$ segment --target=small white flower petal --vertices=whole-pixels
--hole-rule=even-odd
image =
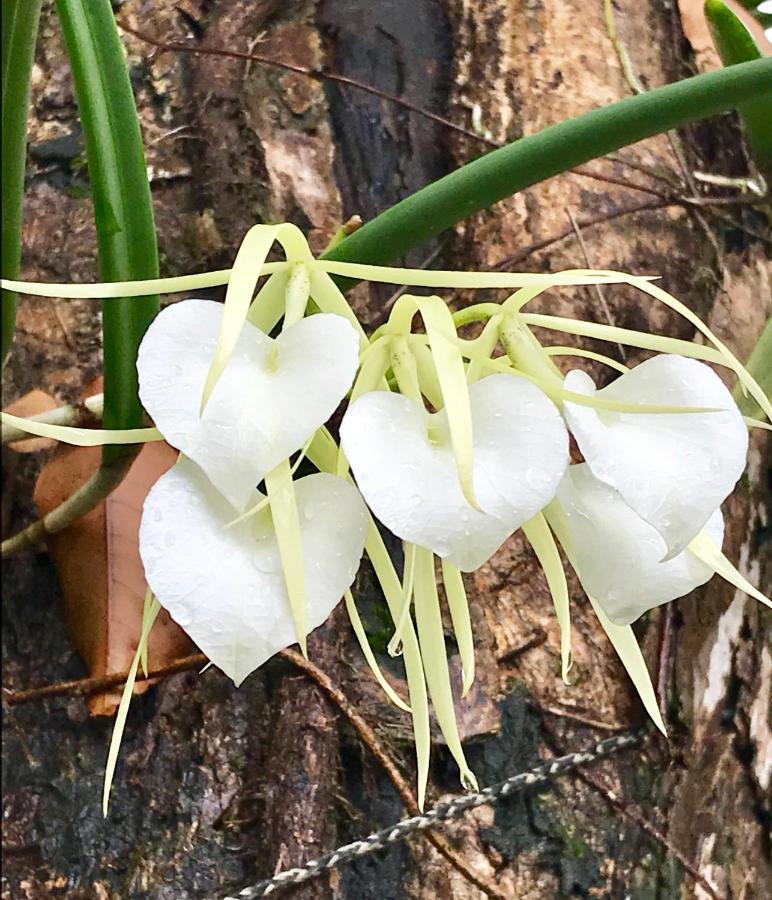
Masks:
[[[330,417],[351,386],[358,364],[359,338],[351,325],[339,315],[325,314],[311,316],[289,328],[274,340],[247,321],[234,351],[201,416],[202,393],[213,356],[223,314],[223,305],[210,301],[192,299],[167,307],[152,323],[141,344],[137,360],[141,401],[167,441],[201,466],[216,486],[240,512],[263,476],[298,449]]]
[[[184,457],[156,483],[145,501],[140,532],[140,551],[148,583],[162,605],[208,657],[239,685],[245,677],[278,651],[296,641],[295,626],[288,599],[277,541],[269,509],[226,529],[235,517],[235,509],[221,496],[196,464]],[[367,510],[357,490],[343,479],[327,474],[315,474],[296,481],[295,488],[300,517],[307,590],[306,620],[309,632],[324,622],[353,581],[361,559],[369,521]],[[260,498],[256,490],[251,499]]]
[[[586,592],[600,603],[611,621],[620,625],[630,624],[647,610],[682,596],[708,581],[715,572],[687,549],[668,561],[661,562],[666,546],[659,533],[632,510],[616,490],[595,477],[587,464],[570,466],[557,492],[557,499],[565,511],[574,545],[577,573]],[[724,526],[721,512],[717,508],[709,518],[704,530],[719,547],[722,543]]]
[[[374,513],[396,536],[426,548],[465,571],[473,571],[488,559],[507,537],[551,500],[568,462],[568,436],[555,406],[535,385],[512,375],[490,375],[469,387],[474,439],[474,480],[476,497],[484,513],[476,510],[463,498],[445,412],[431,414],[410,399],[396,393],[374,392],[363,395],[348,409],[340,430],[342,445],[361,490]]]
[[[599,397],[630,403],[655,403],[671,406],[717,408],[721,412],[676,414],[647,414],[604,412],[566,402],[564,406],[567,422],[593,475],[617,490],[635,512],[658,531],[666,543],[662,558],[670,558],[681,552],[706,524],[711,515],[730,494],[745,466],[749,432],[729,391],[708,365],[676,355],[662,355],[645,361],[598,392]],[[596,386],[586,373],[575,369],[565,379],[565,388],[592,397]]]

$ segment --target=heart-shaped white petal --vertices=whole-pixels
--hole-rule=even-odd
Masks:
[[[469,386],[474,438],[474,488],[482,513],[470,506],[461,492],[445,411],[430,414],[415,402],[399,394],[375,391],[362,396],[348,409],[340,429],[342,445],[363,495],[376,516],[398,537],[432,550],[464,571],[472,571],[486,561],[512,532],[550,501],[569,461],[567,433],[555,406],[535,385],[514,375],[498,374],[480,380]]]
[[[675,355],[662,355],[645,361],[598,392],[597,396],[627,403],[649,403],[685,407],[719,408],[721,412],[678,414],[634,414],[599,411],[565,401],[566,420],[593,475],[617,490],[634,511],[657,530],[667,544],[662,557],[668,559],[681,552],[706,524],[711,515],[730,494],[745,466],[749,432],[732,396],[716,374],[705,363]],[[587,374],[577,370],[567,374],[565,388],[592,397],[596,388]]]
[[[209,658],[239,685],[248,675],[279,650],[296,642],[295,626],[288,600],[277,542],[268,508],[227,529],[238,512],[219,494],[196,464],[184,458],[157,482],[145,501],[140,532],[140,551],[148,582],[161,604]],[[309,632],[324,622],[354,579],[361,558],[369,520],[364,502],[352,484],[329,474],[315,474],[296,481],[295,488],[300,517],[307,590],[306,620]],[[261,495],[254,490],[251,500],[257,501]]]
[[[167,441],[200,465],[214,484],[240,512],[244,509],[255,488],[267,473],[298,449],[330,417],[351,386],[357,368],[359,339],[351,324],[339,315],[316,314],[292,326],[274,340],[246,321],[232,356],[201,415],[202,392],[212,360],[223,314],[223,305],[211,301],[191,299],[168,307],[152,323],[140,346],[137,362],[141,402]]]
[[[659,533],[632,510],[617,491],[595,477],[586,464],[570,466],[558,490],[557,499],[565,511],[574,545],[577,573],[586,592],[602,605],[611,621],[621,625],[630,624],[647,610],[682,596],[708,581],[715,572],[687,549],[668,561],[662,562],[666,544]],[[720,548],[723,539],[724,526],[721,512],[717,508],[709,517],[705,531]]]

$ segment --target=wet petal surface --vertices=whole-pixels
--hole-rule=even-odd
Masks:
[[[445,412],[431,414],[415,402],[398,394],[377,391],[361,396],[349,409],[340,428],[342,444],[360,489],[375,515],[396,535],[433,551],[465,571],[472,571],[488,559],[507,537],[551,500],[568,462],[568,439],[556,407],[538,388],[523,379],[501,373],[477,381],[469,387],[473,424],[475,494],[483,512],[475,510],[464,498],[459,481]]]
[[[664,355],[645,361],[596,393],[601,397],[629,403],[656,403],[674,406],[716,408],[721,412],[655,415],[602,412],[568,402],[564,404],[566,420],[593,475],[617,490],[636,513],[656,529],[665,541],[664,559],[679,554],[706,524],[711,516],[733,489],[745,466],[748,443],[748,430],[729,391],[711,368],[701,362],[676,355]],[[568,373],[565,388],[592,397],[597,391],[588,374],[578,370]]]
[[[157,482],[145,501],[140,532],[140,551],[148,582],[161,604],[215,664],[238,684],[276,652],[296,642],[295,626],[288,599],[280,554],[268,507],[254,516],[226,529],[238,512],[221,496],[196,464],[184,458]],[[367,509],[357,490],[343,479],[327,474],[314,474],[295,482],[307,583],[306,619],[309,632],[324,622],[354,580],[362,555],[368,524]],[[255,490],[251,498],[254,503],[261,497]]]
[[[647,610],[682,596],[708,581],[715,572],[687,549],[668,561],[661,561],[665,550],[664,540],[654,528],[637,515],[616,490],[594,477],[587,464],[571,465],[558,490],[557,499],[566,514],[575,550],[577,573],[586,592],[601,605],[611,621],[620,625],[630,624]],[[713,510],[704,530],[719,547],[722,543],[724,527],[720,510]]]
[[[247,321],[232,355],[201,416],[200,409],[203,389],[212,359],[222,318],[223,305],[211,301],[189,300],[165,308],[151,325],[141,345],[137,362],[142,403],[167,441],[200,465],[214,484],[240,512],[265,474],[297,450],[332,414],[351,386],[358,364],[358,337],[352,326],[340,316],[330,314],[310,315],[273,340]]]

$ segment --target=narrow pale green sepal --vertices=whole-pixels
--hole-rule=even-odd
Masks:
[[[289,270],[273,273],[266,281],[250,305],[247,320],[266,334],[270,334],[284,314],[286,292],[289,279]]]
[[[646,710],[659,731],[667,737],[667,731],[659,707],[655,691],[642,653],[630,625],[616,625],[610,621],[599,604],[592,597],[588,597],[601,624],[634,685]]]
[[[657,700],[656,694],[642,653],[630,625],[617,625],[611,622],[601,606],[594,598],[588,595],[589,600],[602,626],[628,674],[647,712],[658,729],[667,737],[667,732]],[[545,510],[546,519],[557,537],[572,567],[576,570],[576,555],[569,526],[562,507],[554,500]]]
[[[474,456],[472,418],[465,367],[452,315],[444,301],[439,297],[434,296],[427,298],[416,298],[416,303],[425,324],[445,408],[460,482],[463,494],[472,507],[479,510],[474,488]]]
[[[284,248],[289,262],[296,263],[302,261],[311,262],[312,258],[304,237],[295,225],[284,224],[276,226],[255,225],[246,234],[238,251],[228,284],[221,327],[218,337],[213,360],[204,387],[201,406],[202,411],[229,361],[248,315],[257,282],[262,272],[267,255],[274,243],[278,241]]]
[[[404,558],[404,566],[402,584],[402,601],[399,616],[396,621],[394,633],[387,646],[388,653],[393,657],[401,655],[402,649],[402,637],[406,622],[410,620],[410,611],[413,597],[415,573],[415,563],[417,546],[410,542],[403,542]]]
[[[396,693],[384,676],[376,660],[369,642],[354,599],[350,590],[344,593],[346,607],[352,626],[363,654],[375,678],[391,702],[404,711],[411,712],[410,708]]]
[[[564,683],[569,684],[568,674],[572,665],[571,652],[571,626],[569,596],[566,577],[555,540],[543,514],[540,513],[522,526],[523,532],[530,543],[543,569],[555,608],[556,617],[561,631],[561,672]]]
[[[0,415],[2,423],[14,427],[27,434],[48,438],[72,445],[88,447],[100,446],[108,444],[123,445],[139,444],[164,440],[157,428],[117,429],[92,429],[69,426],[56,425],[16,416],[3,412]]]
[[[760,602],[767,607],[772,608],[772,602],[743,576],[705,532],[701,532],[688,546],[688,550],[709,567],[713,568],[717,574],[737,589],[747,594]]]
[[[412,621],[407,621],[403,634],[403,656],[411,706],[417,766],[417,802],[420,809],[424,808],[429,769],[431,741],[430,736],[429,709],[425,673],[419,645]],[[371,526],[366,540],[365,549],[373,567],[394,621],[398,619],[402,600],[402,588],[390,557],[375,523],[371,521]]]
[[[311,283],[311,296],[321,311],[341,315],[351,323],[360,335],[361,349],[364,350],[368,344],[368,338],[356,316],[345,297],[333,280],[320,266],[317,261],[309,267]]]
[[[446,559],[442,559],[441,564],[442,574],[446,597],[462,666],[462,697],[466,695],[473,685],[475,674],[475,658],[473,633],[468,602],[462,575],[459,569]]]
[[[145,651],[150,632],[161,609],[160,603],[153,597],[146,616],[143,615],[143,623],[139,642],[122,694],[115,720],[105,768],[102,804],[103,815],[107,816],[109,804],[109,798],[121,743],[141,657]]]
[[[429,551],[419,547],[416,552],[415,597],[415,613],[419,639],[427,684],[437,718],[449,750],[459,766],[462,785],[469,790],[477,790],[477,782],[465,759],[457,724],[446,651],[434,566],[434,555]]]
[[[273,523],[279,549],[287,592],[298,641],[302,654],[307,657],[306,590],[305,568],[299,516],[289,462],[285,460],[265,477],[266,491],[269,499]]]

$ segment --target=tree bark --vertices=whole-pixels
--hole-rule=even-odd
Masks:
[[[216,898],[395,821],[404,813],[394,788],[327,697],[285,662],[274,659],[237,690],[217,671],[175,674],[133,702],[107,820],[100,815],[101,781],[112,721],[89,718],[83,697],[4,709],[4,897]],[[714,578],[708,587],[646,617],[636,628],[667,711],[670,738],[595,767],[592,774],[667,838],[658,840],[579,777],[470,814],[444,831],[470,868],[511,897],[707,898],[674,855],[674,847],[725,898],[769,897],[770,869],[770,614]],[[350,214],[368,217],[485,149],[478,142],[361,91],[223,57],[164,53],[127,34],[126,43],[148,151],[165,276],[228,265],[245,230],[256,221],[296,221],[319,251]],[[247,50],[310,67],[328,66],[504,142],[630,93],[607,30],[601,0],[512,3],[507,0],[288,0],[151,0],[123,0],[118,18],[160,39]],[[473,701],[459,707],[471,762],[482,784],[494,783],[552,753],[576,749],[607,730],[642,724],[645,715],[577,584],[572,582],[575,685],[561,684],[557,627],[539,565],[519,534],[470,580],[480,679]],[[743,359],[771,313],[769,243],[752,236],[768,224],[748,207],[731,211],[734,223],[674,207],[619,218],[583,232],[590,265],[663,276],[663,285],[702,315]],[[73,94],[56,17],[46,8],[34,75],[23,277],[35,280],[94,280],[96,245]],[[410,255],[410,264],[485,269],[529,245],[566,230],[568,209],[579,218],[612,213],[647,197],[630,187],[568,174],[518,194]],[[96,302],[25,299],[4,384],[6,403],[35,386],[73,402],[101,367]],[[86,674],[64,629],[55,570],[45,552],[17,558],[5,566],[4,688],[15,690]],[[419,837],[324,877],[291,895],[301,898],[479,898],[485,895]],[[409,720],[382,701],[339,609],[311,642],[312,658],[347,695],[413,778]],[[752,434],[748,470],[728,504],[725,553],[769,593],[770,435]],[[617,25],[640,78],[651,87],[689,74],[691,61],[675,11],[655,0],[618,4]],[[734,115],[681,134],[686,167],[742,175],[747,164]],[[615,324],[692,338],[688,323],[620,286],[605,293]],[[30,520],[32,486],[46,454],[19,457],[4,487],[13,494],[13,530]],[[587,265],[578,241],[569,236],[520,261],[523,271],[545,271]],[[628,162],[683,176],[671,144],[664,135],[619,153]],[[603,319],[596,294],[577,289],[553,292],[538,305],[552,313]],[[368,631],[383,644],[390,631],[367,569],[356,584]],[[382,323],[391,288],[358,286],[352,300],[367,327]],[[436,742],[429,803],[460,791],[449,754]],[[589,167],[624,182],[664,184],[615,160]]]

